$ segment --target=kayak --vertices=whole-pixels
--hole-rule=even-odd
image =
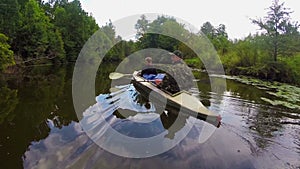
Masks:
[[[154,80],[148,80],[140,76],[140,71],[135,71],[133,74],[133,78],[132,82],[134,86],[139,93],[147,98],[151,95],[151,102],[153,101],[159,104],[160,102],[162,106],[166,105],[177,109],[180,109],[180,112],[189,115],[207,122],[217,127],[220,127],[221,123],[221,117],[220,115],[209,110],[202,104],[198,98],[194,96],[190,93],[184,90],[174,94],[172,94],[168,92],[158,88],[156,84],[155,85]]]

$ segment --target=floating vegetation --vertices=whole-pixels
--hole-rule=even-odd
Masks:
[[[300,88],[298,87],[283,83],[278,82],[264,81],[262,80],[244,76],[231,76],[225,75],[211,74],[210,77],[215,77],[228,79],[237,81],[244,84],[251,85],[261,90],[263,90],[268,94],[271,96],[267,98],[261,96],[261,100],[267,102],[272,105],[277,106],[282,106],[291,109],[296,110],[300,110]],[[197,72],[197,70],[194,70],[193,73]]]
[[[238,81],[245,84],[254,86],[259,89],[262,90],[266,91],[270,96],[269,98],[261,97],[261,100],[267,102],[272,105],[277,106],[282,106],[291,109],[295,110],[300,110],[300,88],[298,87],[287,84],[276,82],[265,81],[258,79],[242,76],[233,76],[221,75],[223,76],[215,75],[211,75],[214,77],[219,77]]]
[[[289,102],[278,100],[271,100],[267,98],[261,97],[261,101],[262,100],[271,104],[272,105],[276,106],[278,105],[286,107],[292,109],[299,109],[300,111],[300,106],[295,104],[293,104]]]

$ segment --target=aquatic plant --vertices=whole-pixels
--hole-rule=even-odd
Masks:
[[[264,90],[270,95],[276,98],[275,99],[265,98],[263,97],[260,99],[271,104],[272,105],[278,105],[291,109],[299,109],[300,111],[300,88],[298,87],[283,83],[266,81],[261,80],[242,76],[234,76],[230,79],[233,79],[245,84],[251,85],[256,87],[259,89]]]

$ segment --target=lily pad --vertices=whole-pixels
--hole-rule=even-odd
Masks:
[[[271,100],[267,98],[261,97],[261,101],[262,100],[269,103],[274,106],[279,106],[277,105],[283,106],[287,108],[294,109],[299,109],[300,111],[300,106],[295,104],[293,104],[289,102],[278,100]]]
[[[258,79],[242,76],[232,76],[228,79],[232,79],[240,82],[246,84],[254,86],[259,89],[262,90],[271,95],[273,95],[269,97],[276,97],[276,99],[264,98],[260,98],[263,100],[273,105],[280,105],[288,108],[295,109],[300,109],[300,88],[298,87],[283,83],[265,81]]]

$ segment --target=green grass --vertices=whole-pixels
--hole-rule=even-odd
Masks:
[[[203,68],[203,64],[199,58],[197,57],[195,58],[184,59],[184,60],[188,66],[193,68],[202,69]]]
[[[292,76],[294,80],[297,85],[300,85],[300,53],[296,54],[298,55],[292,57],[288,57],[280,58],[281,61],[285,63],[286,63],[287,67],[291,69],[292,73],[291,76]]]

